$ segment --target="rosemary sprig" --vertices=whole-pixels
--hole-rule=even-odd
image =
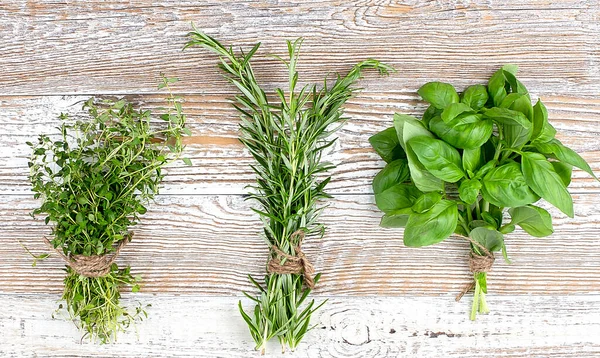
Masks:
[[[234,107],[241,113],[240,140],[248,149],[256,161],[252,168],[257,177],[250,198],[259,203],[261,209],[253,209],[260,217],[264,225],[264,238],[270,248],[276,247],[287,255],[295,256],[304,236],[323,235],[325,228],[317,220],[324,207],[318,206],[318,200],[331,197],[323,191],[331,177],[320,180],[317,176],[335,167],[332,163],[322,161],[323,151],[332,146],[336,139],[329,139],[330,135],[342,126],[347,118],[343,117],[342,105],[357,91],[352,85],[360,78],[363,69],[376,69],[382,74],[388,74],[392,68],[370,58],[354,66],[345,77],[337,76],[331,86],[325,79],[321,90],[315,85],[306,85],[297,91],[298,73],[296,69],[302,39],[287,42],[289,60],[280,59],[289,70],[289,85],[287,94],[281,89],[276,89],[277,103],[270,103],[264,91],[258,83],[251,65],[251,60],[259,47],[259,42],[249,52],[236,55],[231,47],[227,48],[211,37],[194,28],[186,47],[201,46],[217,54],[220,59],[219,67],[226,77],[241,93],[235,97]],[[239,303],[240,313],[248,325],[257,349],[264,353],[266,342],[276,336],[285,351],[286,346],[294,350],[310,328],[310,317],[323,303],[316,305],[314,300],[306,301],[311,289],[303,284],[303,274],[267,273],[264,287],[251,277],[251,281],[259,291],[258,296],[245,295],[256,303],[253,314],[248,315]],[[319,281],[320,273],[313,280]],[[276,254],[271,249],[271,257]]]

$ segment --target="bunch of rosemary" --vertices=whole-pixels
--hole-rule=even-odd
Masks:
[[[387,74],[391,68],[375,60],[370,59],[355,65],[345,77],[338,76],[331,86],[325,79],[323,88],[317,89],[317,85],[307,85],[297,90],[298,74],[296,67],[302,39],[287,43],[289,60],[280,59],[286,66],[289,72],[289,85],[287,97],[283,89],[276,89],[277,103],[271,103],[258,83],[251,65],[251,59],[261,44],[257,44],[247,53],[235,54],[231,48],[226,48],[210,36],[195,29],[188,35],[192,38],[185,47],[199,45],[217,54],[220,59],[219,67],[229,81],[238,88],[241,94],[237,96],[234,106],[241,114],[241,141],[248,149],[256,161],[252,168],[258,177],[250,198],[259,203],[262,209],[252,209],[259,214],[264,226],[264,237],[270,249],[270,258],[264,287],[251,277],[251,281],[260,292],[256,298],[244,293],[257,304],[252,315],[245,314],[240,301],[239,309],[249,328],[257,349],[264,353],[266,342],[276,336],[285,351],[286,345],[293,351],[310,328],[309,323],[311,315],[323,304],[315,305],[314,299],[306,304],[306,299],[321,275],[312,276],[312,267],[300,249],[301,243],[305,236],[324,234],[324,226],[316,221],[323,208],[317,205],[319,200],[330,197],[323,191],[331,177],[321,180],[316,177],[333,168],[333,164],[321,161],[323,152],[334,144],[335,140],[327,138],[347,120],[342,115],[342,106],[357,90],[351,86],[360,78],[363,69],[376,69],[382,74]]]
[[[133,314],[119,303],[121,286],[132,285],[132,292],[138,292],[140,278],[132,276],[129,267],[119,269],[114,261],[120,250],[132,238],[128,229],[139,221],[139,216],[146,212],[145,205],[156,196],[163,176],[161,167],[179,157],[183,148],[181,135],[188,134],[180,99],[170,94],[168,101],[172,108],[159,117],[166,122],[162,129],[152,129],[150,111],[136,110],[131,103],[121,100],[116,102],[98,101],[92,98],[85,102],[84,108],[88,111],[90,120],[73,120],[61,113],[60,136],[40,135],[36,143],[27,142],[33,151],[29,164],[32,187],[35,198],[43,200],[41,206],[33,211],[31,215],[45,214],[45,224],[53,223],[51,241],[46,240],[67,263],[63,297],[72,320],[92,339],[105,343],[115,339],[117,333],[147,314],[140,305]],[[160,89],[177,80],[164,77]]]

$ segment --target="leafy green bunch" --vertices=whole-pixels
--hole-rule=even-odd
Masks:
[[[586,161],[555,138],[556,130],[549,122],[546,108],[540,100],[533,106],[527,88],[516,78],[517,66],[506,65],[492,75],[487,85],[472,85],[459,95],[452,85],[439,82],[429,82],[418,90],[419,95],[430,104],[421,120],[407,115],[394,114],[394,126],[371,137],[369,142],[387,164],[373,179],[373,189],[377,206],[385,213],[380,226],[389,228],[404,227],[404,242],[406,246],[418,247],[436,244],[454,234],[460,235],[471,242],[471,266],[474,276],[475,297],[470,318],[475,319],[477,313],[488,313],[485,297],[487,290],[486,277],[493,261],[493,252],[501,251],[508,263],[504,238],[518,226],[532,236],[543,237],[553,233],[551,215],[544,209],[535,205],[541,197],[570,217],[574,216],[572,199],[566,188],[571,180],[572,167],[576,166],[595,177]],[[502,222],[507,208],[511,221]]]
[[[160,183],[163,178],[162,167],[179,156],[183,148],[182,136],[190,132],[185,127],[185,116],[182,112],[181,100],[171,94],[168,100],[171,108],[159,117],[165,122],[158,130],[151,123],[151,112],[146,110],[136,110],[132,104],[122,100],[114,102],[89,99],[83,106],[89,114],[89,120],[74,120],[62,113],[60,117],[62,122],[58,129],[59,135],[40,135],[36,143],[27,142],[33,152],[29,162],[31,183],[35,199],[41,199],[41,206],[32,211],[32,215],[45,215],[45,224],[53,223],[51,245],[70,263],[92,257],[106,257],[118,254],[115,247],[120,247],[131,238],[128,229],[139,222],[140,216],[146,212],[146,206],[158,193]],[[73,264],[67,266],[63,298],[72,319],[93,338],[105,342],[113,340],[117,331],[125,329],[143,311],[138,308],[138,315],[130,315],[119,304],[119,288],[125,285],[133,285],[133,291],[139,290],[139,278],[132,277],[129,267],[120,270],[113,261],[107,272],[96,277],[78,272]],[[162,88],[177,80],[163,77]]]
[[[302,39],[287,43],[289,60],[280,59],[287,67],[289,74],[289,85],[287,93],[277,88],[275,100],[270,100],[258,83],[250,62],[259,47],[259,43],[246,53],[235,54],[231,48],[227,48],[211,37],[195,29],[189,35],[191,39],[185,47],[199,45],[215,53],[220,57],[219,67],[223,72],[226,79],[240,91],[234,105],[241,115],[241,141],[247,148],[256,161],[252,168],[257,178],[250,197],[260,205],[260,209],[253,209],[260,217],[264,225],[264,237],[271,250],[271,260],[279,259],[277,252],[282,252],[290,260],[301,255],[300,246],[305,235],[324,234],[324,226],[316,221],[324,208],[318,206],[319,200],[329,197],[324,190],[330,178],[322,175],[335,166],[322,160],[323,152],[334,144],[335,139],[328,139],[347,119],[343,117],[342,106],[357,91],[353,86],[365,69],[377,69],[382,75],[392,69],[372,59],[356,64],[346,76],[337,76],[331,85],[326,79],[319,90],[316,85],[306,85],[297,90],[298,74],[296,67]],[[274,337],[278,339],[284,351],[287,345],[293,351],[310,328],[310,317],[323,303],[316,306],[314,300],[306,301],[311,289],[304,272],[292,273],[267,272],[264,287],[251,277],[251,281],[259,291],[258,297],[245,295],[256,303],[253,314],[249,315],[245,313],[240,302],[239,309],[256,343],[256,349],[264,352],[267,341]],[[318,281],[320,275],[316,275],[314,281]]]

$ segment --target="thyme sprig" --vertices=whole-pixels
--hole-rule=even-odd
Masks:
[[[279,59],[286,65],[289,75],[289,84],[286,95],[283,89],[276,89],[277,103],[270,102],[257,80],[250,61],[261,44],[256,44],[246,53],[235,54],[232,48],[227,48],[210,36],[194,29],[186,46],[201,46],[217,54],[220,60],[219,67],[227,80],[241,92],[235,98],[234,107],[241,113],[240,141],[244,144],[256,161],[252,168],[256,175],[256,183],[250,186],[251,191],[250,198],[258,203],[260,208],[252,210],[258,213],[264,225],[264,237],[270,248],[275,247],[287,254],[294,256],[302,238],[317,235],[323,236],[325,227],[317,220],[324,207],[318,205],[319,201],[330,197],[324,190],[331,178],[321,175],[333,168],[333,164],[322,160],[323,152],[334,144],[336,139],[329,139],[330,135],[340,128],[347,119],[343,115],[342,105],[358,90],[354,86],[364,69],[376,69],[382,74],[388,74],[392,68],[370,58],[354,66],[346,76],[337,76],[331,85],[325,80],[321,89],[314,85],[306,85],[297,90],[299,74],[296,69],[302,39],[287,42],[288,60]],[[293,351],[309,329],[311,315],[325,303],[315,304],[314,300],[306,301],[311,289],[303,285],[303,274],[289,274],[267,273],[264,287],[250,276],[251,281],[260,292],[256,297],[245,293],[256,304],[253,313],[249,315],[244,311],[240,301],[239,310],[249,328],[257,349],[264,353],[266,342],[276,336],[284,351],[287,345]],[[306,235],[295,235],[301,230]],[[317,273],[315,283],[320,278]]]
[[[169,85],[177,80],[164,77],[160,87],[169,89],[169,109],[159,117],[166,122],[158,128],[151,124],[152,113],[146,110],[136,110],[133,105],[124,100],[115,101],[88,99],[82,107],[88,111],[89,120],[72,120],[67,114],[61,114],[60,134],[56,136],[41,134],[36,143],[27,142],[33,152],[29,162],[31,183],[35,199],[41,199],[41,206],[32,211],[32,216],[45,214],[45,224],[53,223],[51,245],[62,252],[65,258],[97,256],[111,254],[119,242],[131,238],[127,231],[139,222],[140,218],[146,211],[146,205],[157,196],[163,176],[162,167],[179,158],[183,149],[182,136],[191,133],[185,127],[186,119],[181,106],[181,99],[171,93]],[[67,265],[63,296],[69,314],[91,339],[106,342],[114,340],[117,332],[123,330],[137,319],[146,315],[140,306],[133,315],[119,304],[121,286],[131,285],[134,292],[138,292],[140,277],[132,277],[129,266],[121,270],[113,263],[108,273],[99,277],[85,276]]]

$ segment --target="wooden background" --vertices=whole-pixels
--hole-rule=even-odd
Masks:
[[[470,295],[457,304],[452,297],[468,281],[467,244],[452,238],[434,247],[411,249],[402,246],[401,231],[381,229],[369,182],[383,164],[369,146],[368,137],[390,125],[394,111],[420,116],[425,107],[415,92],[426,81],[439,80],[453,83],[459,90],[471,84],[484,82],[502,63],[518,64],[521,79],[535,97],[542,97],[560,139],[590,162],[593,170],[600,174],[600,5],[597,0],[471,1],[396,1],[374,0],[352,1],[100,1],[13,1],[0,2],[0,229],[0,356],[172,356],[253,357],[251,339],[235,305],[243,290],[252,290],[245,275],[262,276],[267,253],[259,235],[261,224],[244,199],[244,186],[253,181],[248,152],[237,142],[237,115],[228,102],[236,91],[217,74],[215,57],[198,47],[181,52],[192,23],[227,44],[248,47],[259,40],[263,43],[254,65],[261,83],[268,89],[286,85],[286,70],[266,54],[285,54],[285,39],[305,37],[299,68],[302,82],[320,82],[328,72],[345,72],[358,61],[372,56],[398,68],[398,72],[384,79],[369,71],[360,85],[365,89],[345,107],[350,118],[328,158],[338,165],[328,190],[334,196],[321,220],[329,227],[325,239],[306,242],[305,250],[323,276],[313,298],[330,300],[313,319],[316,326],[293,357],[500,356],[580,357],[600,355],[600,185],[578,169],[570,188],[575,204],[574,220],[552,209],[556,232],[549,238],[530,238],[519,229],[508,237],[507,245],[513,265],[498,260],[489,279],[491,314],[469,322]],[[50,231],[41,220],[33,220],[28,214],[35,206],[27,178],[28,141],[42,133],[54,133],[59,112],[82,115],[80,102],[90,96],[127,98],[148,109],[161,106],[164,94],[156,90],[160,72],[181,78],[174,90],[185,97],[185,108],[193,134],[186,151],[194,166],[171,165],[160,195],[136,229],[135,239],[118,260],[145,278],[141,295],[125,294],[125,303],[152,303],[150,319],[112,345],[99,347],[83,342],[71,322],[51,318],[61,291],[63,273],[61,261],[53,257],[33,267],[20,242],[38,254],[45,250],[41,237]],[[280,356],[276,343],[269,354]]]

